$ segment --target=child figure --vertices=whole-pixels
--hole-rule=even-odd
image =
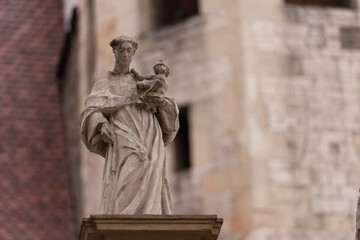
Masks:
[[[159,96],[164,96],[168,88],[168,85],[166,79],[170,73],[169,67],[160,60],[160,61],[155,64],[153,68],[155,74],[148,76],[142,76],[132,68],[132,72],[135,76],[135,78],[139,81],[137,84],[137,91],[139,95],[140,100],[143,101],[144,97]],[[142,102],[146,110],[149,110],[156,113],[156,107],[158,107],[151,104],[146,103]]]

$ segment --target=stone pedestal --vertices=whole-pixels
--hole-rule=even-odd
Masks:
[[[163,240],[217,240],[223,220],[215,215],[93,215],[88,218],[84,218],[82,224],[78,240]]]

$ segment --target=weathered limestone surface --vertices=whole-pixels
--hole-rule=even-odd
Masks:
[[[128,240],[141,240],[145,239],[150,240],[217,240],[223,220],[214,215],[205,215],[199,216],[193,215],[94,215],[83,220],[78,240],[111,240],[115,239]]]
[[[110,41],[115,57],[114,71],[109,71],[106,78],[99,80],[95,83],[89,96],[86,101],[86,107],[80,116],[81,138],[84,144],[90,151],[99,155],[106,159],[103,178],[101,209],[101,214],[171,214],[171,207],[170,192],[168,183],[165,153],[165,146],[173,140],[179,128],[178,108],[174,100],[165,96],[165,72],[169,72],[169,68],[161,62],[156,64],[154,68],[156,75],[145,77],[141,77],[134,69],[130,70],[130,64],[138,46],[137,42],[128,36],[122,35]],[[145,92],[138,92],[140,83],[142,91],[144,87],[143,81],[152,83]]]
[[[273,15],[269,7],[268,15],[250,17],[246,33],[249,37],[246,50],[248,58],[254,61],[248,63],[246,70],[246,83],[249,89],[249,106],[259,109],[252,116],[251,123],[256,131],[252,133],[254,139],[253,146],[256,150],[252,155],[255,162],[253,171],[256,177],[254,194],[255,204],[255,223],[258,227],[249,235],[250,239],[353,239],[355,228],[355,213],[360,177],[359,147],[360,119],[359,90],[360,62],[359,48],[352,41],[358,41],[357,32],[360,26],[358,19],[359,12],[343,9],[302,7],[287,5],[280,8],[272,7]],[[275,218],[279,220],[270,221]]]

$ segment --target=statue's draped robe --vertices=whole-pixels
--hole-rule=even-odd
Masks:
[[[170,214],[170,196],[167,175],[164,146],[172,141],[176,134],[179,127],[178,118],[178,108],[173,100],[166,97],[164,103],[155,114],[140,107],[136,86],[136,82],[132,74],[118,75],[108,71],[107,79],[100,80],[95,83],[91,93],[86,101],[86,109],[82,112],[80,120],[82,140],[89,150],[106,158],[103,178],[101,212],[105,214]],[[105,143],[101,138],[101,125],[107,121],[110,125],[115,137],[115,141],[112,145]]]

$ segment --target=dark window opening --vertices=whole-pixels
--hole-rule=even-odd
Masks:
[[[350,27],[345,27],[341,28],[341,36],[340,34],[341,45],[343,49],[355,50],[359,50],[360,48],[360,28],[356,26],[348,26]]]
[[[175,151],[175,169],[177,170],[181,170],[190,168],[190,155],[189,138],[189,134],[188,113],[188,107],[184,107],[180,109],[179,118],[180,128],[174,141]]]
[[[325,7],[331,7],[350,8],[354,8],[356,7],[355,2],[354,0],[285,0],[285,3],[291,4],[302,5],[316,6]]]
[[[95,23],[94,4],[93,0],[88,0],[87,2],[88,6],[87,21],[88,26],[87,33],[87,65],[88,83],[89,89],[87,90],[91,91],[92,86],[94,82],[93,75],[94,72],[96,55],[95,56],[96,51],[95,34]]]
[[[198,14],[198,1],[196,0],[160,0],[161,12],[159,15],[159,26],[164,25],[169,25],[177,23],[182,21],[190,17],[194,16]]]

